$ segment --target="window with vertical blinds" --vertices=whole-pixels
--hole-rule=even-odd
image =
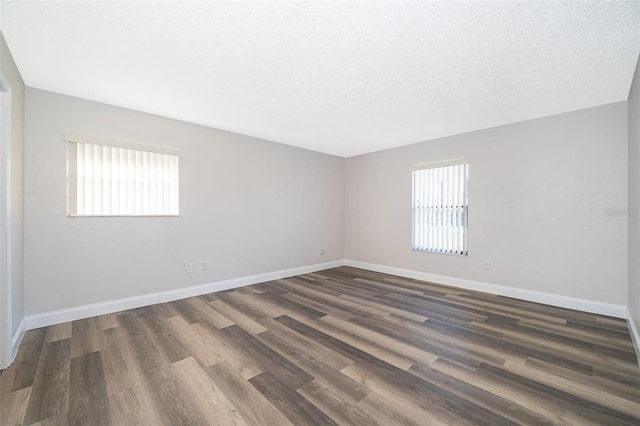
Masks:
[[[144,145],[79,135],[67,135],[67,182],[68,216],[177,216],[179,212],[179,162],[178,151],[174,149],[148,145]]]
[[[422,166],[412,172],[412,191],[413,227],[412,250],[447,254],[468,255],[467,238],[468,208],[468,177],[469,165],[468,161],[461,161]]]

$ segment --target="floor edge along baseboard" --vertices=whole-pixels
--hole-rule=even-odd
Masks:
[[[25,317],[27,331],[28,330],[91,317],[172,301],[214,292],[226,290],[259,283],[337,267],[344,265],[344,260],[338,260],[329,262],[282,270],[208,283],[172,290],[125,298],[42,313]]]
[[[346,259],[345,265],[368,270],[378,272],[440,284],[463,289],[478,291],[559,307],[625,319],[627,318],[627,306],[600,302],[543,292],[466,279],[429,273]]]
[[[199,295],[255,284],[266,281],[304,274],[345,265],[377,272],[381,272],[408,278],[412,278],[460,288],[484,292],[561,307],[620,318],[627,318],[626,306],[606,303],[552,294],[447,276],[433,274],[352,260],[345,259],[335,261],[242,277],[178,289],[76,307],[33,315],[25,316],[26,330],[38,328],[80,319],[177,300]]]

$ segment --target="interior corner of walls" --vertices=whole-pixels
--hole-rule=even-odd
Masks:
[[[637,362],[640,367],[640,337],[630,310],[627,307],[626,313],[626,317],[630,335],[633,343]]]
[[[21,343],[27,330],[27,323],[25,318],[23,318],[14,334],[11,339],[10,355],[10,359],[8,361],[6,365],[0,365],[0,369],[3,369],[11,365],[14,361]]]
[[[19,345],[26,331],[26,321],[24,317],[23,317],[17,329],[12,337],[12,346],[17,348]]]

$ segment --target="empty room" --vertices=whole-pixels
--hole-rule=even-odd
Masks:
[[[0,6],[0,426],[17,425],[562,425],[640,425],[640,1],[360,1],[1,1]]]

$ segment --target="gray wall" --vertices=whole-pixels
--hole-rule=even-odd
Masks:
[[[344,258],[344,159],[271,142],[35,89],[28,88],[26,94],[26,232],[25,237],[27,314],[31,315],[94,303],[331,261]],[[66,155],[65,131],[180,148],[180,217],[130,218],[66,218]],[[194,262],[195,271],[191,275],[185,272],[185,262]],[[200,262],[208,262],[209,271],[199,271]],[[318,254],[320,247],[325,249],[325,255]]]
[[[24,267],[23,245],[24,229],[24,203],[23,186],[24,152],[25,104],[25,86],[3,36],[0,31],[0,65],[11,86],[12,108],[12,118],[11,129],[12,135],[11,158],[11,218],[12,240],[12,287],[11,292],[12,334],[15,334],[25,314]]]
[[[628,264],[629,268],[628,303],[629,310],[636,329],[640,331],[640,203],[640,60],[636,68],[628,100],[628,138],[629,142],[628,157],[629,212],[628,221],[629,232],[628,236],[629,252]]]
[[[621,305],[630,304],[634,318],[638,318],[638,285],[627,291],[629,278],[637,283],[638,272],[633,250],[637,250],[637,217],[625,213],[638,199],[637,178],[627,177],[627,166],[637,173],[637,84],[633,88],[628,111],[636,117],[628,122],[626,101],[345,159],[35,89],[27,88],[26,169],[25,173],[26,229],[25,239],[27,315],[346,258],[365,262]],[[66,218],[64,135],[66,131],[176,147],[181,150],[181,216],[177,218]],[[471,161],[469,257],[461,257],[411,252],[411,165],[468,157]],[[635,146],[628,146],[627,128],[636,127]],[[197,271],[186,275],[183,264],[192,261]],[[491,271],[481,271],[484,259],[493,262]],[[207,272],[197,270],[202,260],[210,264]]]
[[[348,259],[376,264],[620,305],[627,305],[627,180],[627,102],[622,102],[582,110],[349,158],[346,164],[346,255]],[[470,159],[470,176],[469,257],[464,257],[416,252],[411,252],[411,167],[416,164],[436,162],[463,158]],[[483,260],[491,261],[491,271],[481,271]]]

